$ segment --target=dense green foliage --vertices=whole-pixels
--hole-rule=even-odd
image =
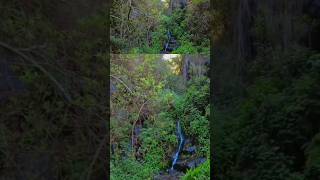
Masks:
[[[317,110],[320,105],[318,98],[317,89],[319,89],[320,74],[318,63],[320,62],[318,56],[311,56],[300,51],[293,50],[294,54],[279,55],[284,59],[290,55],[290,65],[286,62],[275,61],[269,67],[257,65],[254,68],[263,68],[258,71],[263,75],[256,75],[257,79],[247,90],[248,96],[243,100],[239,101],[237,107],[232,115],[222,115],[219,119],[228,119],[215,127],[214,135],[225,137],[223,142],[219,140],[214,141],[218,158],[221,162],[216,168],[220,170],[218,176],[223,175],[229,178],[239,177],[249,179],[282,179],[286,178],[290,179],[298,173],[304,173],[301,170],[309,156],[307,152],[308,142],[319,130],[318,124],[316,119],[319,115]],[[233,164],[228,164],[227,157],[237,159]],[[250,176],[246,175],[247,171],[253,171],[256,173]],[[307,180],[309,168],[307,164],[305,171]],[[216,128],[221,128],[225,131],[216,130]],[[314,178],[320,175],[315,173]]]
[[[176,121],[181,120],[186,136],[196,140],[199,150],[198,157],[209,157],[209,81],[206,77],[192,79],[188,84],[184,93],[176,93],[175,90],[181,91],[181,87],[171,86],[171,82],[177,75],[170,68],[170,64],[160,60],[162,55],[115,55],[112,59],[112,74],[117,77],[122,79],[128,87],[134,90],[128,94],[128,91],[120,81],[114,81],[117,85],[117,90],[112,96],[111,103],[112,107],[111,128],[111,143],[116,144],[115,152],[112,156],[111,167],[111,179],[126,179],[130,176],[131,179],[153,179],[160,171],[164,171],[170,167],[171,158],[177,147],[176,126]],[[137,159],[133,156],[135,153],[131,146],[130,140],[134,122],[140,117],[139,110],[143,105],[148,113],[148,117],[143,124],[145,124],[139,139],[141,139],[141,151],[143,155],[142,159]],[[205,171],[198,176],[209,178],[208,166],[204,166]],[[118,115],[120,111],[127,112],[123,117]],[[196,170],[191,176],[197,176],[198,172],[203,170]]]
[[[24,84],[26,89],[22,93],[14,94],[14,90],[5,99],[1,99],[0,106],[0,162],[1,166],[0,179],[80,179],[84,177],[95,177],[102,178],[106,176],[105,163],[104,157],[101,158],[98,147],[106,133],[107,122],[101,117],[105,117],[107,108],[105,101],[107,97],[106,92],[108,86],[105,78],[108,73],[104,43],[105,25],[105,8],[100,4],[102,11],[95,11],[91,16],[81,17],[81,8],[76,11],[80,4],[74,4],[74,13],[79,13],[77,19],[66,24],[61,23],[58,16],[52,16],[51,11],[59,11],[66,7],[62,3],[53,4],[48,1],[14,1],[0,1],[0,15],[1,19],[0,32],[0,42],[9,46],[16,52],[0,47],[1,63],[7,62],[17,77]],[[66,26],[72,24],[74,30],[69,30]],[[61,14],[67,19],[70,14]],[[97,151],[99,156],[95,157]]]
[[[216,34],[215,38],[216,48],[220,50],[220,59],[227,64],[217,63],[216,73],[221,75],[216,77],[214,92],[215,96],[214,113],[213,140],[214,170],[217,179],[276,180],[308,180],[320,178],[319,167],[319,146],[317,142],[320,127],[319,120],[320,97],[319,92],[320,85],[319,50],[317,46],[303,43],[308,41],[307,36],[314,36],[305,29],[309,28],[316,30],[319,20],[301,9],[303,5],[301,1],[278,1],[270,7],[270,2],[254,2],[216,1],[215,17],[217,21],[214,26]],[[238,24],[234,23],[233,16],[229,16],[228,10],[234,11]],[[237,52],[233,55],[229,55],[231,51]],[[250,21],[247,17],[253,17]]]
[[[168,30],[171,31],[176,38],[180,46],[172,53],[181,54],[192,54],[199,53],[209,55],[210,18],[209,9],[209,0],[199,1],[190,1],[188,5],[185,9],[172,9],[169,4],[172,2],[176,2],[177,0],[160,1],[160,0],[149,1],[143,0],[123,0],[118,2],[114,2],[111,13],[111,34],[112,52],[117,53],[143,53],[158,54],[163,48],[167,40],[167,34]]]
[[[187,173],[183,178],[182,176],[182,180],[206,180],[210,178],[210,161],[206,161],[206,162],[198,167],[187,172]]]
[[[173,117],[178,119],[180,118],[184,127],[187,136],[195,138],[198,142],[201,147],[200,151],[205,155],[209,156],[209,146],[210,142],[209,135],[209,116],[210,112],[209,105],[209,81],[207,78],[203,78],[197,79],[197,78],[191,81],[186,91],[185,95],[180,98],[176,100],[175,110],[172,113]]]
[[[182,10],[178,9],[173,12],[168,22],[168,27],[172,31],[174,36],[179,40],[180,46],[172,53],[181,54],[204,54],[209,55],[210,43],[210,23],[209,4],[208,0],[203,2],[195,3],[191,4],[186,10]]]

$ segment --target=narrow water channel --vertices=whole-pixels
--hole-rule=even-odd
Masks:
[[[171,170],[173,170],[179,158],[179,156],[181,152],[182,151],[184,146],[185,140],[184,134],[181,126],[180,121],[177,121],[177,133],[179,141],[177,142],[179,142],[179,146],[177,150],[173,159],[172,166],[171,165]]]

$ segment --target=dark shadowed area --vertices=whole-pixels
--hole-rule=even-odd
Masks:
[[[106,179],[108,175],[108,136],[107,132],[108,120],[109,85],[108,80],[109,70],[107,58],[107,48],[105,47],[107,32],[105,27],[108,22],[108,10],[106,1],[61,1],[14,0],[0,2],[0,150],[0,179]]]

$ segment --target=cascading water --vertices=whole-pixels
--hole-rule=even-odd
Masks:
[[[159,174],[154,177],[154,180],[162,180],[166,179],[176,180],[181,179],[181,177],[185,175],[185,174],[188,169],[195,168],[206,161],[206,159],[204,158],[198,158],[195,156],[196,150],[196,146],[191,144],[193,143],[189,140],[191,139],[186,139],[183,130],[181,126],[180,121],[177,121],[176,127],[177,131],[178,143],[179,145],[177,150],[175,154],[174,155],[171,167],[164,172],[160,172]],[[180,157],[181,153],[185,153],[183,157]],[[184,147],[185,146],[188,148],[184,149]]]
[[[172,54],[170,53],[178,48],[178,46],[179,46],[177,41],[173,35],[172,32],[169,31],[169,28],[167,31],[167,41],[165,42],[163,50],[162,49],[161,54]]]
[[[179,140],[179,146],[177,152],[176,152],[172,163],[171,170],[175,169],[174,168],[175,163],[176,165],[178,158],[179,160],[179,156],[182,150],[184,145],[185,139],[180,123],[180,121],[178,121],[177,124],[177,132]]]
[[[169,45],[170,39],[171,41],[171,32],[168,30],[167,34],[168,40],[166,43],[165,48],[165,50],[166,52]]]

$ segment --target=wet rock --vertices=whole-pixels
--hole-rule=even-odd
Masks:
[[[185,145],[188,146],[190,146],[192,143],[191,139],[186,139],[185,141]]]
[[[114,154],[115,152],[116,145],[113,143],[112,142],[111,149],[111,154]]]
[[[173,166],[175,170],[179,171],[180,172],[184,172],[184,173],[189,169],[187,165],[188,164],[187,161],[178,161],[177,164],[176,164]]]
[[[169,169],[171,170],[167,170],[167,172],[160,172],[159,175],[155,176],[154,179],[155,180],[178,180],[185,174],[183,173],[175,170]]]
[[[206,158],[201,158],[203,157],[199,158],[198,158],[187,163],[187,167],[190,169],[196,168],[197,167],[202,164],[206,161]]]
[[[174,169],[179,170],[177,171],[185,172],[189,169],[192,169],[197,167],[206,161],[206,158],[200,157],[199,158],[193,157],[192,156],[188,158],[187,157],[178,161],[174,167]]]
[[[179,45],[177,40],[175,38],[170,31],[168,31],[167,35],[168,41],[164,44],[163,51],[162,49],[161,54],[169,54],[173,51],[177,49]]]
[[[196,152],[196,146],[190,146],[192,147],[187,147],[184,151],[187,153],[191,154],[195,154]]]
[[[142,131],[142,127],[140,126],[136,126],[134,130],[135,135],[139,136],[140,135]]]

